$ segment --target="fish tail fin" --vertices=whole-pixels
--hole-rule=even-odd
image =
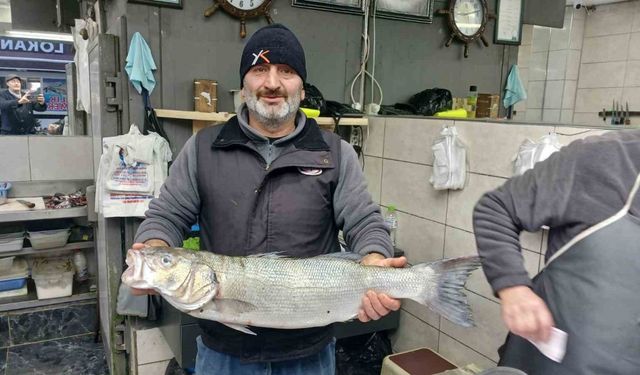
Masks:
[[[464,293],[464,286],[471,272],[478,268],[481,265],[479,256],[465,256],[414,266],[428,268],[432,273],[429,278],[435,281],[435,292],[432,284],[426,287],[416,301],[427,306],[432,310],[440,314],[447,319],[455,323],[465,327],[470,327],[474,326],[471,309]]]

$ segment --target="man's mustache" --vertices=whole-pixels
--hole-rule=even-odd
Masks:
[[[259,97],[266,96],[272,97],[274,96],[281,97],[286,97],[285,93],[281,90],[279,89],[275,89],[277,90],[262,90],[257,93],[258,98]]]

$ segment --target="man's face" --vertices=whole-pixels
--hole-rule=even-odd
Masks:
[[[19,78],[15,78],[6,82],[7,85],[10,90],[15,92],[19,92],[21,88],[21,81]]]
[[[284,64],[261,64],[252,67],[245,76],[243,82],[244,86],[242,92],[249,110],[261,123],[270,128],[277,129],[280,125],[294,117],[304,96],[303,84],[301,79],[292,68]]]

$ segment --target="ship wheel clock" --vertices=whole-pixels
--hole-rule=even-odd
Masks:
[[[211,6],[204,11],[204,16],[209,17],[220,7],[226,12],[232,16],[239,19],[241,24],[240,35],[243,39],[246,35],[246,20],[264,15],[270,25],[273,21],[269,13],[269,8],[271,4],[272,0],[213,0],[214,2]]]
[[[486,48],[490,45],[483,34],[485,31],[489,19],[494,19],[495,15],[488,12],[487,0],[450,0],[448,8],[436,11],[436,15],[447,15],[449,27],[451,30],[451,35],[445,44],[446,48],[450,46],[454,39],[457,39],[464,43],[464,58],[468,57],[469,44],[477,40],[481,41]]]

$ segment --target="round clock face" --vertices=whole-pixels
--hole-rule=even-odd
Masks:
[[[266,0],[226,0],[227,3],[240,10],[248,11],[256,9],[262,5]]]
[[[472,36],[481,28],[484,16],[484,12],[481,0],[457,0],[454,6],[454,22],[461,33],[467,36]]]

